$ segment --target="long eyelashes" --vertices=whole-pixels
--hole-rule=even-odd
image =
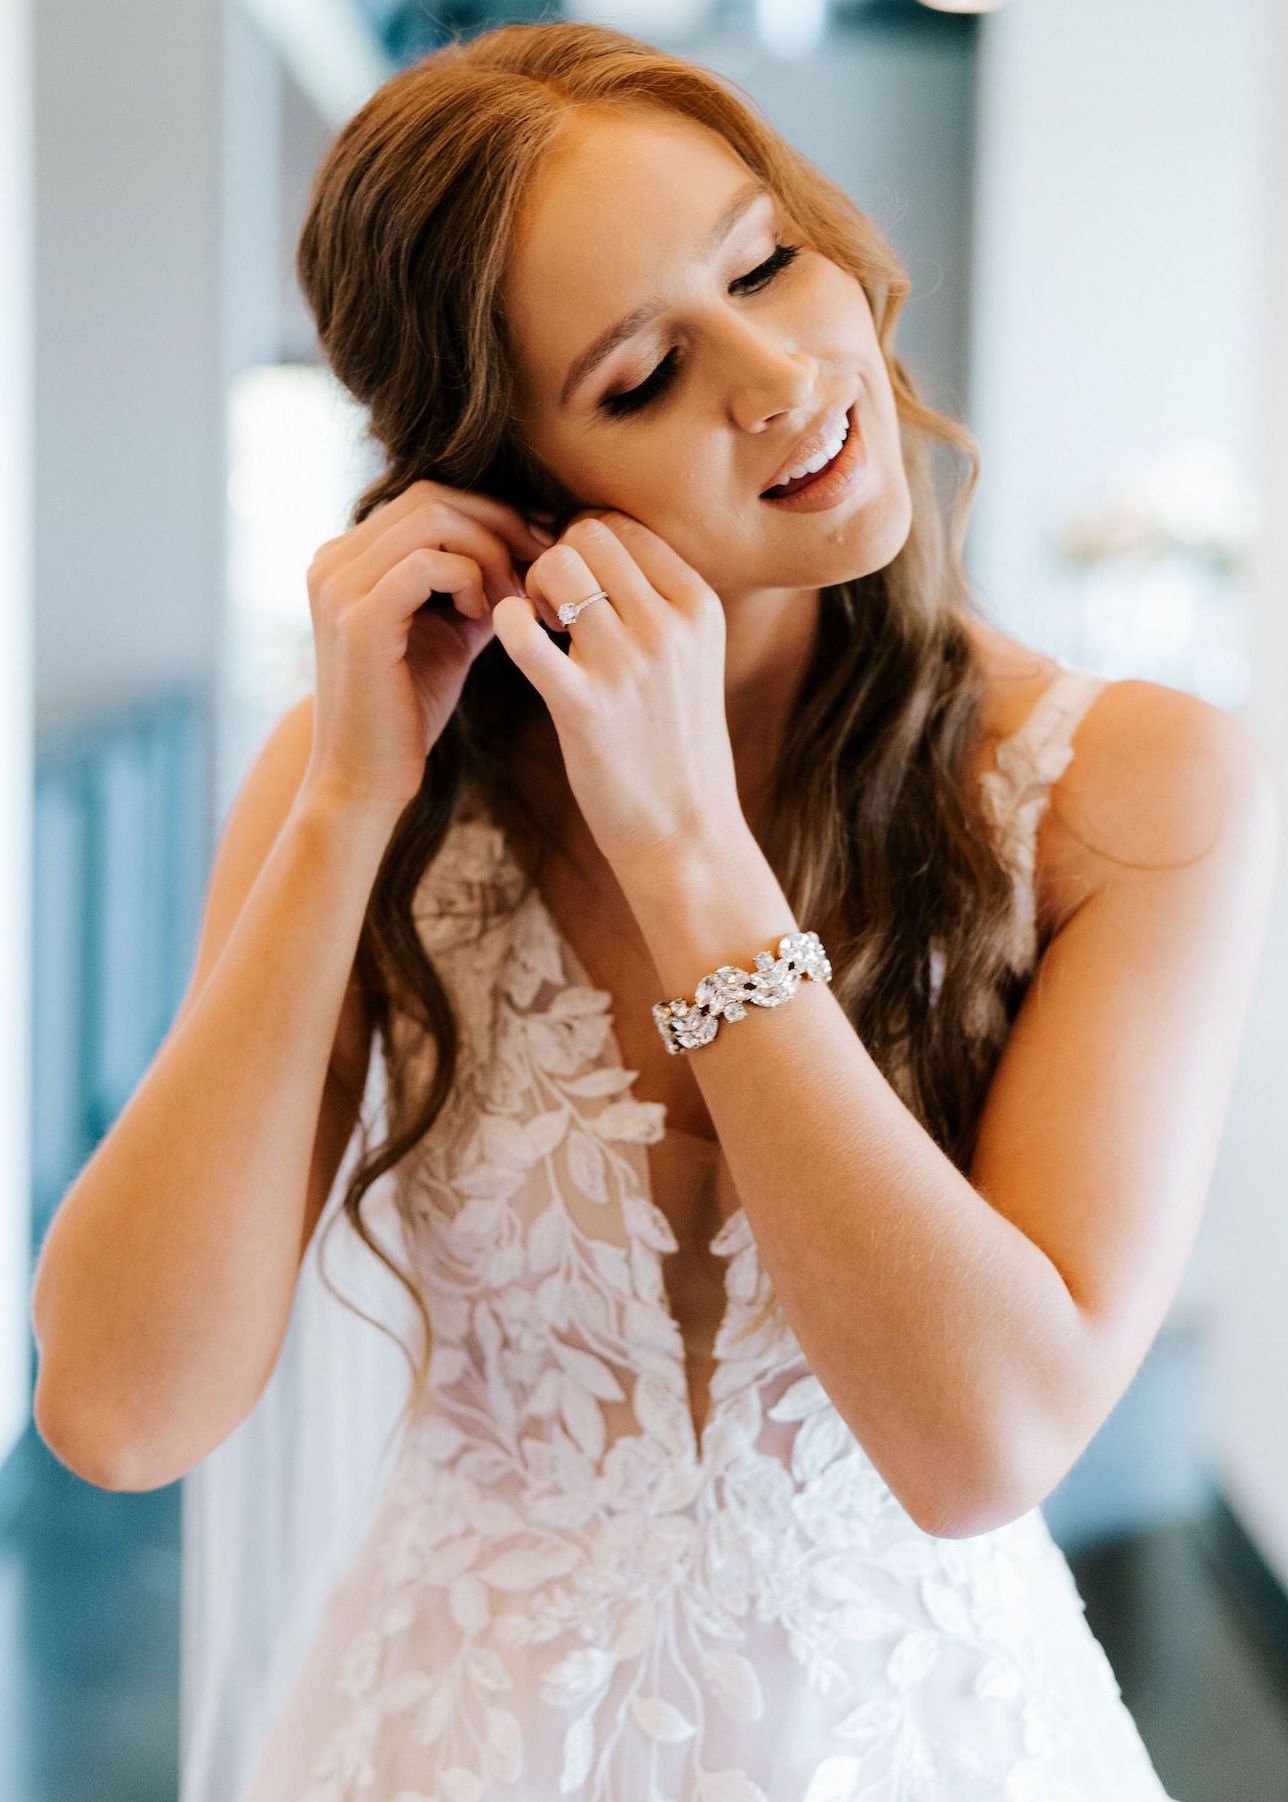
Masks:
[[[605,411],[616,417],[639,410],[664,391],[673,378],[677,365],[677,354],[674,346],[643,382],[625,393],[607,396],[599,403]],[[802,247],[795,244],[779,244],[764,262],[731,284],[731,291],[742,293],[755,292],[764,287],[793,262]]]

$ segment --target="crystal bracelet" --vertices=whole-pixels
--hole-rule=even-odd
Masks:
[[[832,967],[815,931],[787,933],[778,940],[776,957],[766,950],[755,953],[756,972],[725,964],[700,980],[692,1004],[680,996],[665,1004],[653,1004],[652,1014],[669,1052],[674,1054],[706,1044],[715,1037],[721,1016],[733,1022],[746,1017],[745,1003],[760,1007],[777,1007],[794,995],[803,977],[830,984]]]

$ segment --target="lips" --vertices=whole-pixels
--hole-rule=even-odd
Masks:
[[[788,478],[787,472],[808,462],[831,443],[845,426],[850,403],[837,404],[826,412],[812,429],[799,440],[793,451],[781,461],[774,476],[762,491],[762,495],[787,484]],[[824,475],[830,463],[814,474]],[[802,482],[809,478],[798,478]]]
[[[835,465],[843,454],[845,448],[844,443],[829,460],[817,470],[785,480],[772,486],[762,498],[772,499],[783,498],[799,492],[817,481],[821,481]]]
[[[845,504],[855,497],[861,506],[874,489],[874,479],[870,470],[856,400],[848,415],[849,431],[840,450],[830,462],[812,474],[762,494],[760,498],[763,505],[778,512],[815,513]]]

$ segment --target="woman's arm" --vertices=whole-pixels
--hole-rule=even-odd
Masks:
[[[312,741],[312,697],[283,717],[265,744],[230,813],[212,875],[196,962],[187,994],[146,1075],[60,1204],[42,1247],[31,1304],[40,1357],[34,1411],[41,1436],[69,1467],[100,1487],[139,1490],[176,1480],[226,1437],[250,1410],[271,1373],[288,1324],[301,1258],[356,1120],[345,1090],[361,1090],[369,1042],[351,976],[361,923],[394,818],[337,803],[301,784]]]
[[[1166,1314],[1193,1244],[1219,1146],[1272,890],[1280,818],[1270,776],[1248,727],[1220,709],[1158,683],[1113,683],[1078,728],[1078,752],[1059,784],[1059,809],[1086,842],[1085,899],[1047,946],[994,1075],[969,1178],[954,1167],[880,1073],[828,987],[805,981],[784,1009],[753,1010],[689,1056],[782,1311],[835,1405],[913,1518],[935,1534],[966,1537],[1027,1512],[1058,1483],[1125,1390]],[[755,951],[800,928],[750,831],[637,870],[617,872],[660,973],[659,999],[692,994],[699,977],[725,961],[753,969]]]

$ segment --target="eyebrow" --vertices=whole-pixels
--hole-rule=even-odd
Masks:
[[[565,405],[578,387],[617,345],[636,333],[662,310],[663,302],[653,301],[641,305],[598,336],[574,361],[568,371],[560,395],[560,404]],[[702,261],[710,259],[743,215],[757,200],[772,192],[765,183],[756,179],[739,188],[712,227],[699,251]]]

